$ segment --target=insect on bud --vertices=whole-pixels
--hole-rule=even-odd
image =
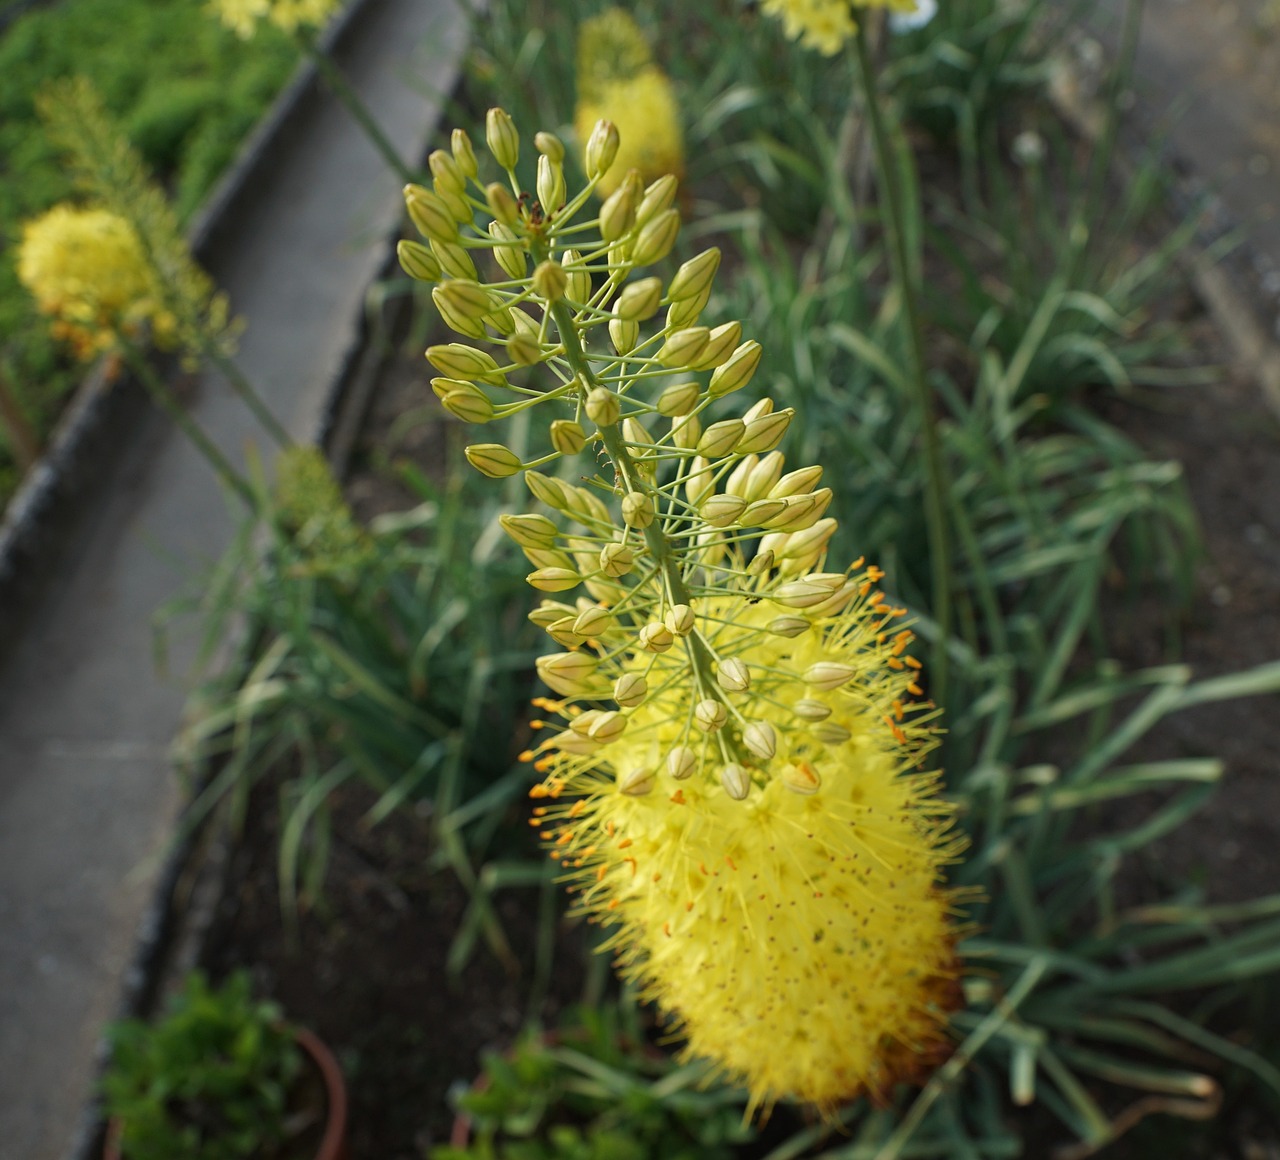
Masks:
[[[559,419],[553,421],[550,425],[550,439],[555,450],[565,456],[573,456],[579,454],[584,448],[586,441],[586,435],[580,424],[571,420]]]
[[[743,768],[738,763],[728,763],[720,770],[720,779],[722,787],[727,795],[735,801],[745,800],[749,795],[751,783],[749,777]]]
[[[430,282],[438,281],[441,275],[440,264],[429,249],[420,243],[409,240],[402,240],[397,245],[397,257],[404,272],[416,280]]]
[[[692,608],[686,604],[677,604],[668,609],[664,616],[664,623],[673,635],[683,637],[688,636],[694,629],[696,625],[696,616]]]
[[[496,107],[489,109],[486,118],[486,141],[490,151],[499,165],[506,170],[514,170],[517,164],[519,151],[519,135],[514,123],[505,110]]]
[[[619,133],[614,123],[602,119],[597,122],[587,142],[585,153],[585,168],[588,179],[593,180],[606,174],[616,159],[620,143]]]
[[[717,675],[717,681],[721,688],[728,692],[745,692],[750,686],[751,681],[749,669],[746,664],[737,658],[728,658],[719,664]]]
[[[470,138],[463,129],[455,128],[451,135],[451,151],[455,162],[463,174],[468,178],[475,179],[478,173],[478,166]]]
[[[678,745],[669,752],[666,759],[667,770],[672,777],[677,780],[684,780],[691,776],[697,766],[697,756],[688,746]]]
[[[595,387],[588,393],[585,404],[587,416],[600,427],[612,426],[617,423],[620,417],[620,402],[617,395],[606,387]]]
[[[699,701],[694,710],[694,722],[704,732],[710,733],[720,730],[726,723],[728,714],[725,705],[717,699],[708,698]]]
[[[505,478],[520,472],[523,463],[511,450],[500,444],[479,444],[467,446],[464,450],[464,454],[469,463],[483,474],[491,478]]]
[[[568,277],[562,265],[552,260],[546,260],[539,264],[534,271],[532,278],[533,287],[536,293],[548,302],[556,302],[564,296],[568,285]]]
[[[655,511],[652,499],[644,493],[632,491],[626,494],[623,498],[621,504],[621,512],[623,519],[627,526],[641,530],[648,527],[653,523],[655,516]]]
[[[743,743],[752,754],[762,760],[771,760],[776,754],[776,733],[772,724],[762,721],[754,721],[747,725],[743,732]]]
[[[637,707],[643,703],[648,691],[647,682],[643,676],[633,673],[625,673],[616,680],[613,691],[613,698],[621,707],[629,709]]]

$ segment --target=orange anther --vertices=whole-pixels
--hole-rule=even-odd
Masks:
[[[637,860],[633,857],[627,857],[623,859],[623,861],[630,864],[631,868],[632,878],[637,874]]]
[[[687,804],[682,789],[678,789],[669,799],[672,803],[679,804]]]
[[[603,880],[607,872],[607,867],[602,864],[597,868],[596,875],[596,881],[599,882]]]
[[[693,901],[688,901],[686,904],[686,911],[688,912],[692,911],[694,905]]]
[[[923,695],[923,689],[919,686],[918,686],[913,679],[907,686],[907,690],[914,695],[918,696]]]
[[[608,905],[608,910],[614,910],[619,906],[620,902],[619,900],[615,898],[610,901]]]
[[[673,936],[672,935],[669,922],[664,922],[663,927],[664,934],[669,938]]]
[[[725,858],[726,863],[728,864],[730,868],[736,871],[738,869],[734,861],[730,856],[726,855]]]
[[[625,849],[633,845],[633,840],[629,838],[625,838],[617,843],[619,849]]]
[[[571,807],[568,814],[569,818],[575,818],[580,816],[586,808],[586,799],[578,799]]]
[[[540,799],[548,796],[548,792],[544,784],[536,784],[530,788],[528,796],[535,799]]]
[[[913,669],[918,670],[922,669],[922,664],[917,658],[910,656],[904,657],[904,660],[906,665]]]

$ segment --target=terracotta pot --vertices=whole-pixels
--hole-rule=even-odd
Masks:
[[[296,1040],[322,1076],[326,1096],[327,1110],[326,1123],[321,1141],[315,1154],[315,1160],[348,1160],[347,1137],[348,1098],[342,1073],[335,1057],[329,1049],[316,1035],[304,1028],[294,1028],[293,1033]],[[122,1160],[119,1145],[122,1123],[114,1118],[108,1125],[104,1147],[104,1160]]]

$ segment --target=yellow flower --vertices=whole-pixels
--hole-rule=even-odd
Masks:
[[[250,38],[255,32],[259,21],[266,19],[290,35],[302,27],[319,28],[325,25],[337,9],[339,0],[211,0],[211,7],[223,23],[243,38]]]
[[[62,203],[24,225],[18,256],[18,277],[35,298],[38,309],[54,319],[54,332],[71,343],[79,357],[87,359],[113,347],[121,336],[136,335],[146,322],[151,324],[158,340],[164,340],[172,329],[172,319],[156,302],[151,273],[134,230],[121,218],[103,209],[81,209]]]
[[[599,642],[606,659],[586,678],[634,704],[637,678],[646,697],[626,713],[547,702],[568,724],[535,754],[548,779],[534,791],[541,834],[573,877],[585,910],[620,927],[609,942],[623,967],[682,1026],[690,1054],[708,1057],[750,1088],[753,1108],[793,1096],[828,1110],[861,1094],[883,1095],[945,1052],[947,1012],[955,1006],[954,899],[941,884],[942,870],[962,845],[949,831],[951,808],[936,796],[936,774],[919,770],[934,741],[915,661],[904,654],[912,635],[873,585],[880,574],[873,567],[862,572],[726,581],[723,592],[675,621],[683,633],[696,632],[714,654],[721,701],[701,701],[683,648],[617,653],[618,634]],[[698,708],[724,703],[729,715]],[[637,608],[631,630],[649,614]],[[726,577],[743,565],[730,557]]]
[[[282,529],[291,534],[295,544],[307,557],[307,570],[314,574],[354,576],[371,561],[373,543],[368,534],[355,519],[322,451],[313,445],[295,445],[282,450],[277,462],[276,509]]]
[[[684,147],[679,107],[669,78],[654,64],[647,41],[632,16],[620,9],[614,8],[583,24],[579,34],[577,67],[578,101],[575,112],[575,129],[584,149],[598,120],[614,123],[622,143],[616,158],[596,190],[605,198],[622,184],[630,168],[638,170],[645,184],[665,174],[683,175]]]
[[[856,32],[857,26],[852,15],[852,7],[881,7],[911,13],[916,7],[915,0],[763,0],[762,10],[767,14],[783,21],[785,34],[791,39],[798,39],[804,47],[815,49],[828,56],[836,54]]]

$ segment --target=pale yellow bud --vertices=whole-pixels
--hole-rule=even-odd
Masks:
[[[847,684],[856,674],[856,670],[851,666],[832,662],[818,662],[805,670],[802,677],[806,684],[823,691],[829,691]]]
[[[569,506],[568,498],[560,481],[536,471],[525,471],[524,478],[527,486],[534,497],[555,510],[566,511]]]
[[[575,250],[566,250],[561,257],[561,262],[568,276],[567,296],[573,303],[584,304],[591,298],[592,288],[592,281],[590,273],[580,268],[575,268],[582,260],[582,254]]]
[[[478,280],[478,271],[468,252],[459,245],[431,239],[429,245],[441,267],[443,274],[451,278]]]
[[[824,744],[832,746],[842,744],[848,741],[852,735],[849,729],[835,722],[829,721],[824,721],[813,726],[810,732],[818,740]]]
[[[510,308],[503,303],[496,293],[493,297],[493,307],[483,320],[495,331],[504,336],[511,336],[516,329],[516,315],[523,312]]]
[[[432,299],[442,319],[450,329],[464,336],[476,339],[483,339],[487,335],[482,321],[464,314],[459,313],[441,285],[432,288]]]
[[[681,224],[678,211],[670,209],[660,213],[641,228],[631,249],[630,260],[636,266],[647,266],[660,260],[668,254],[673,247]]]
[[[487,289],[472,280],[451,279],[432,289],[433,297],[438,305],[443,298],[455,313],[478,320],[483,319],[495,306]]]
[[[768,526],[769,521],[781,514],[786,510],[787,501],[763,499],[750,504],[742,513],[740,520],[743,526],[752,527]]]
[[[483,474],[491,478],[505,478],[513,475],[520,471],[522,466],[521,460],[511,450],[500,444],[480,444],[467,446],[464,450],[465,457],[472,466]]]
[[[465,193],[466,183],[466,176],[452,155],[440,148],[429,154],[428,165],[437,187],[437,192],[446,190],[455,195],[461,196]]]
[[[772,494],[772,490],[778,482],[785,462],[781,453],[775,451],[766,455],[751,468],[742,493],[750,502],[767,497],[772,499],[781,498]]]
[[[607,744],[621,736],[625,732],[628,721],[625,715],[616,711],[604,711],[596,718],[589,727],[588,734],[591,738],[603,744]]]
[[[825,550],[837,527],[837,521],[831,518],[816,521],[811,527],[788,535],[779,554],[789,563],[810,560],[815,562]]]
[[[583,652],[550,653],[536,659],[535,666],[540,677],[555,692],[568,696],[592,691],[592,679],[595,675],[598,663],[597,659]]]
[[[798,469],[783,475],[769,491],[770,498],[784,498],[795,495],[806,494],[812,491],[822,477],[823,468],[817,465]]]
[[[499,516],[499,524],[512,540],[522,548],[549,549],[554,545],[558,532],[557,526],[546,517],[535,513],[525,513],[515,514],[505,513]]]
[[[600,427],[612,426],[618,422],[620,417],[620,402],[617,395],[606,387],[595,387],[588,393],[585,403],[585,409],[589,418]]]
[[[658,178],[645,189],[643,197],[637,206],[636,215],[636,224],[641,227],[666,211],[673,204],[678,188],[678,179],[673,175],[667,174]]]
[[[708,344],[710,333],[707,327],[692,327],[669,334],[655,357],[661,365],[673,368],[690,367],[697,361]]]
[[[613,615],[605,608],[598,606],[592,606],[585,609],[574,619],[574,631],[585,638],[596,638],[607,632],[613,623]]]
[[[608,326],[610,338],[616,352],[620,355],[626,355],[634,349],[639,340],[640,330],[638,323],[614,317],[610,320]]]
[[[747,506],[745,501],[740,496],[724,493],[709,496],[700,506],[699,514],[705,522],[716,528],[725,528],[736,522]]]
[[[719,664],[716,676],[720,687],[728,692],[745,692],[750,686],[751,680],[748,666],[738,658],[727,658]]]
[[[548,302],[556,302],[564,296],[568,285],[568,278],[563,266],[552,260],[545,260],[538,265],[534,271],[532,278],[533,287],[536,293]]]
[[[810,698],[804,698],[797,701],[793,707],[793,712],[803,720],[814,722],[825,720],[831,713],[831,708],[821,701]]]
[[[488,232],[497,244],[493,248],[494,257],[501,269],[513,280],[522,280],[527,272],[527,260],[522,248],[517,242],[517,235],[513,230],[497,219],[489,223]]]
[[[660,414],[668,417],[685,416],[695,409],[701,396],[701,385],[695,381],[669,385],[660,395],[656,405]]]
[[[702,456],[697,456],[692,461],[689,473],[685,480],[686,497],[690,505],[698,508],[714,491],[714,483],[708,460]]]
[[[583,449],[586,442],[586,435],[581,425],[571,420],[559,419],[550,423],[550,437],[552,445],[556,451],[565,456],[578,455]]]
[[[616,680],[613,691],[613,698],[622,708],[634,708],[642,704],[648,692],[647,683],[644,677],[635,673],[625,673]]]
[[[545,631],[557,644],[566,649],[577,649],[586,640],[572,628],[572,617],[566,616],[546,627]]]
[[[745,431],[745,425],[741,419],[729,419],[715,423],[706,429],[696,448],[699,453],[709,459],[721,458],[733,452],[742,438]]]
[[[696,447],[702,436],[703,431],[701,422],[696,415],[688,415],[683,417],[673,418],[671,422],[672,438],[673,445],[682,450],[691,451]]]
[[[514,231],[520,223],[520,212],[518,203],[507,188],[499,183],[490,183],[485,190],[487,206],[496,221]]]
[[[720,770],[720,781],[725,792],[732,800],[739,801],[745,800],[749,795],[751,784],[750,778],[742,766],[737,763],[728,763]]]
[[[747,725],[743,731],[743,742],[747,749],[755,756],[766,761],[772,759],[776,752],[776,733],[773,725],[765,721],[753,721]]]
[[[663,619],[664,623],[670,632],[675,636],[684,637],[692,633],[696,625],[696,616],[692,608],[686,604],[676,604],[666,611]]]
[[[543,355],[541,346],[535,339],[524,333],[517,333],[506,343],[506,351],[512,362],[522,366],[533,366],[542,361]]]
[[[627,526],[641,530],[650,526],[655,518],[655,511],[652,499],[645,493],[633,491],[626,493],[621,502],[621,511],[622,517]]]
[[[653,447],[653,439],[646,427],[638,420],[632,417],[627,417],[623,422],[622,429],[624,438],[631,446],[630,448],[635,455],[642,457],[649,453],[648,449]]]
[[[658,311],[662,294],[662,281],[654,276],[630,283],[622,291],[614,307],[614,312],[617,317],[634,322],[647,320]]]
[[[668,287],[668,298],[674,302],[697,298],[709,291],[721,261],[721,251],[713,246],[682,264]]]
[[[760,457],[753,455],[747,455],[737,463],[725,481],[724,488],[726,492],[746,498],[746,489],[752,469],[758,465]]]
[[[737,348],[741,338],[741,324],[735,320],[710,329],[708,342],[700,355],[691,365],[692,370],[703,371],[718,367],[727,361]]]
[[[519,147],[519,135],[514,123],[508,114],[502,108],[490,108],[486,117],[486,141],[490,151],[499,165],[506,170],[515,170],[518,161]]]
[[[646,651],[661,653],[670,649],[674,642],[674,635],[662,622],[654,621],[643,626],[640,630],[638,636],[639,646]]]
[[[761,361],[762,351],[760,344],[754,340],[749,340],[740,344],[726,361],[715,369],[711,377],[708,390],[712,397],[720,397],[738,390],[749,383]]]
[[[535,133],[534,144],[539,153],[547,157],[556,164],[562,164],[565,156],[565,148],[562,142],[555,134],[545,131]]]
[[[694,710],[694,722],[704,732],[710,733],[720,730],[726,723],[728,714],[725,705],[718,700],[709,698],[698,702]]]
[[[537,608],[530,612],[526,618],[539,627],[547,628],[561,620],[573,615],[574,609],[569,605],[556,601],[542,600]]]
[[[628,796],[643,796],[652,791],[654,779],[653,771],[642,767],[633,769],[618,779],[618,788],[620,792]]]
[[[635,221],[635,207],[639,196],[640,180],[638,173],[632,169],[622,183],[602,204],[599,217],[599,228],[602,239],[607,242],[612,242],[621,238],[631,230]]]
[[[456,223],[460,224],[472,222],[473,214],[471,206],[461,194],[442,184],[438,180],[433,183],[434,190],[444,204]]]
[[[455,161],[459,168],[468,178],[475,179],[478,174],[478,166],[470,138],[463,129],[454,128],[451,135],[451,150]]]
[[[539,568],[526,576],[526,582],[538,590],[550,592],[557,592],[566,591],[575,587],[581,583],[581,578],[574,570],[558,567]]]
[[[665,329],[670,330],[677,330],[696,324],[710,297],[710,289],[700,294],[690,298],[680,300],[672,303],[667,311]]]
[[[666,759],[666,766],[669,773],[675,780],[684,780],[691,776],[697,767],[697,756],[688,746],[678,745],[669,752]]]
[[[806,632],[811,626],[811,622],[802,617],[792,615],[775,617],[768,625],[767,629],[770,633],[788,638],[794,638]]]
[[[469,390],[459,389],[447,392],[441,398],[442,405],[451,414],[465,422],[479,424],[487,423],[494,415],[493,405],[486,396],[471,384],[467,383]]]
[[[787,789],[804,796],[809,796],[817,793],[821,786],[821,778],[819,774],[808,762],[797,765],[788,765],[783,772],[782,780]]]
[[[597,122],[587,142],[585,152],[585,168],[588,179],[593,180],[606,174],[612,166],[617,156],[620,144],[619,132],[612,122],[602,119]]]
[[[407,208],[414,225],[422,234],[430,239],[446,243],[454,243],[458,235],[456,222],[442,199],[434,192],[420,185],[405,185],[404,192]]]
[[[430,282],[438,281],[441,275],[441,269],[438,261],[429,249],[420,243],[409,240],[401,240],[397,245],[397,256],[402,269],[415,280]]]
[[[811,573],[799,579],[782,584],[771,594],[771,598],[776,602],[792,608],[811,608],[827,600],[845,582],[842,574]]]
[[[505,378],[498,369],[497,363],[487,353],[463,344],[451,343],[428,347],[426,356],[433,366],[443,374],[455,378],[481,381],[501,386],[505,385]]]
[[[541,206],[545,214],[550,215],[561,208],[565,201],[565,183],[562,165],[546,153],[538,157],[535,189]]]
[[[599,563],[600,569],[605,575],[616,579],[630,572],[634,565],[634,553],[624,545],[616,542],[604,545],[599,554]]]
[[[783,511],[765,522],[765,526],[772,530],[788,533],[806,529],[816,522],[820,497],[816,494],[789,497],[781,501],[765,501],[769,502],[780,502],[785,505]]]
[[[599,743],[588,737],[571,730],[567,730],[550,737],[547,743],[562,752],[580,756],[589,756],[595,753],[599,748]]]
[[[584,488],[566,484],[564,490],[569,509],[581,522],[612,525],[612,518],[603,501],[592,492]]]
[[[775,557],[771,549],[759,550],[748,565],[747,571],[750,576],[758,576],[766,574],[774,567]]]
[[[522,552],[535,568],[546,568],[553,567],[569,569],[573,569],[573,563],[568,554],[553,547],[529,546],[522,548]]]
[[[787,408],[781,411],[750,419],[746,424],[743,438],[738,447],[739,452],[762,452],[770,450],[783,438],[795,414],[794,408]]]

